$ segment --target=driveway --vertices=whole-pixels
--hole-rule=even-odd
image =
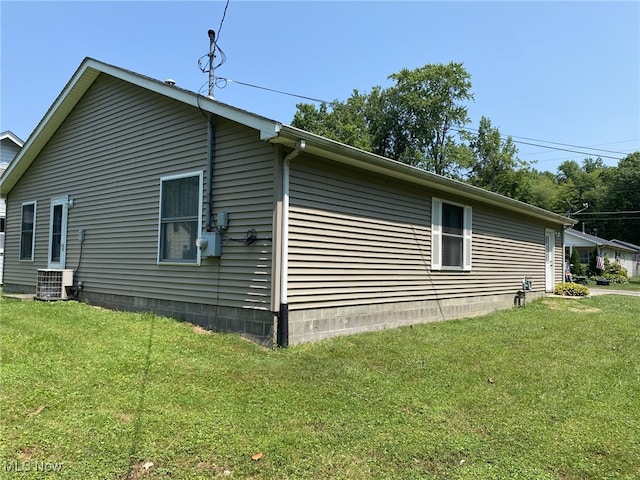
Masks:
[[[621,295],[625,295],[636,296],[640,297],[640,291],[631,291],[615,290],[601,289],[595,288],[589,288],[590,295],[603,295],[608,294]]]

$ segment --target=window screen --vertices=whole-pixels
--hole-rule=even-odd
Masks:
[[[21,226],[20,251],[19,256],[19,260],[33,260],[34,251],[35,229],[35,203],[26,203],[22,205]]]
[[[202,178],[201,174],[161,179],[159,262],[197,263],[199,259],[196,242],[200,229]]]

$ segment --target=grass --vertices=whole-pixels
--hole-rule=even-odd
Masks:
[[[612,283],[606,286],[596,285],[596,282],[589,282],[588,288],[592,288],[612,290],[621,291],[640,291],[640,277],[636,277],[634,278],[630,278],[628,283],[623,284],[617,283]]]
[[[232,335],[206,334],[193,326],[148,314],[117,313],[73,302],[55,303],[0,301],[2,365],[0,468],[2,478],[47,478],[84,479],[168,478],[175,479],[222,478],[383,479],[636,479],[640,477],[640,330],[638,297],[599,296],[585,299],[543,299],[515,309],[475,319],[438,323],[339,338],[280,350],[266,350]]]

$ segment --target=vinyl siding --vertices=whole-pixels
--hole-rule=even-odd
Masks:
[[[0,140],[0,163],[10,163],[20,150],[21,147],[17,146],[12,140],[8,139],[9,138]],[[3,173],[0,171],[0,175]]]
[[[230,221],[221,259],[203,259],[201,265],[157,265],[160,177],[202,171],[206,193],[207,122],[200,110],[102,74],[97,79],[9,195],[10,224],[7,239],[5,282],[34,286],[37,268],[47,268],[50,198],[67,194],[75,201],[68,214],[67,268],[78,269],[78,279],[84,283],[86,291],[237,307],[270,309],[271,241],[263,240],[247,246],[241,241],[249,229],[255,229],[262,239],[272,235],[274,156],[272,145],[258,141],[258,132],[223,119],[217,120],[216,157],[213,194],[214,212],[228,211]],[[38,200],[35,263],[18,262],[20,204],[31,200]],[[86,230],[81,259],[78,231],[81,227]],[[207,213],[203,197],[203,216]]]
[[[521,288],[522,276],[533,278],[534,290],[544,290],[545,225],[495,208],[489,209],[473,202],[472,270],[468,272],[456,271],[431,271],[431,198],[435,196],[449,201],[470,205],[462,198],[457,198],[396,182],[367,173],[342,167],[307,156],[301,157],[292,163],[290,208],[289,309],[301,309],[493,295],[514,293]],[[562,261],[560,246],[555,252]]]

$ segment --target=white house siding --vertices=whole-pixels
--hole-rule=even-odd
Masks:
[[[21,147],[8,138],[3,138],[5,139],[0,140],[0,164],[4,163],[9,164],[19,151]]]
[[[21,147],[15,143],[13,139],[7,136],[7,137],[0,139],[0,177],[2,175],[12,160],[19,151]],[[4,249],[5,236],[4,232],[0,232],[0,286],[3,282]],[[0,198],[0,218],[6,218],[6,204],[5,200]]]
[[[268,312],[270,308],[271,242],[264,239],[248,247],[240,242],[225,240],[221,259],[203,259],[201,266],[157,265],[159,191],[160,177],[203,170],[206,191],[207,120],[198,109],[102,74],[80,101],[8,197],[9,218],[13,219],[7,234],[5,279],[10,289],[34,291],[37,269],[47,267],[50,198],[68,194],[74,203],[68,214],[67,268],[78,269],[77,277],[84,285],[83,295],[88,298],[136,299],[162,299],[162,308],[171,310],[170,302],[179,302],[181,310],[185,304],[210,305],[240,309],[256,309]],[[227,210],[230,221],[226,236],[240,241],[249,229],[255,229],[259,237],[271,237],[273,204],[272,183],[274,171],[272,145],[258,141],[258,132],[223,119],[218,121],[214,181],[214,213]],[[35,262],[18,262],[20,210],[22,202],[37,200]],[[86,231],[81,261],[78,231],[81,227]]]
[[[604,254],[612,264],[616,262],[627,271],[627,274],[631,277],[635,275],[635,263],[633,260],[633,253],[628,251],[618,249],[613,247],[607,246],[602,249]]]
[[[0,286],[3,282],[3,276],[4,254],[5,232],[0,230]],[[5,219],[6,215],[6,203],[4,199],[0,198],[0,219]],[[8,162],[0,162],[0,178],[8,166]],[[4,152],[3,155],[4,158]]]
[[[638,274],[638,262],[635,262],[633,252],[627,249],[621,248],[617,248],[616,245],[604,239],[592,236],[587,237],[581,236],[579,232],[575,233],[571,230],[567,230],[564,235],[565,247],[567,258],[571,255],[572,250],[575,249],[579,252],[582,263],[588,263],[589,257],[597,247],[600,253],[612,263],[617,261],[622,267],[626,269],[629,276],[633,276]]]
[[[524,275],[533,278],[534,296],[542,295],[545,285],[545,229],[554,227],[505,211],[473,203],[472,272],[431,271],[431,196],[466,204],[470,203],[461,198],[398,182],[307,156],[302,154],[291,166],[289,281],[288,285],[291,343],[313,340],[334,335],[412,323],[475,315],[512,305]],[[556,280],[561,279],[562,259],[561,237],[556,235]]]

